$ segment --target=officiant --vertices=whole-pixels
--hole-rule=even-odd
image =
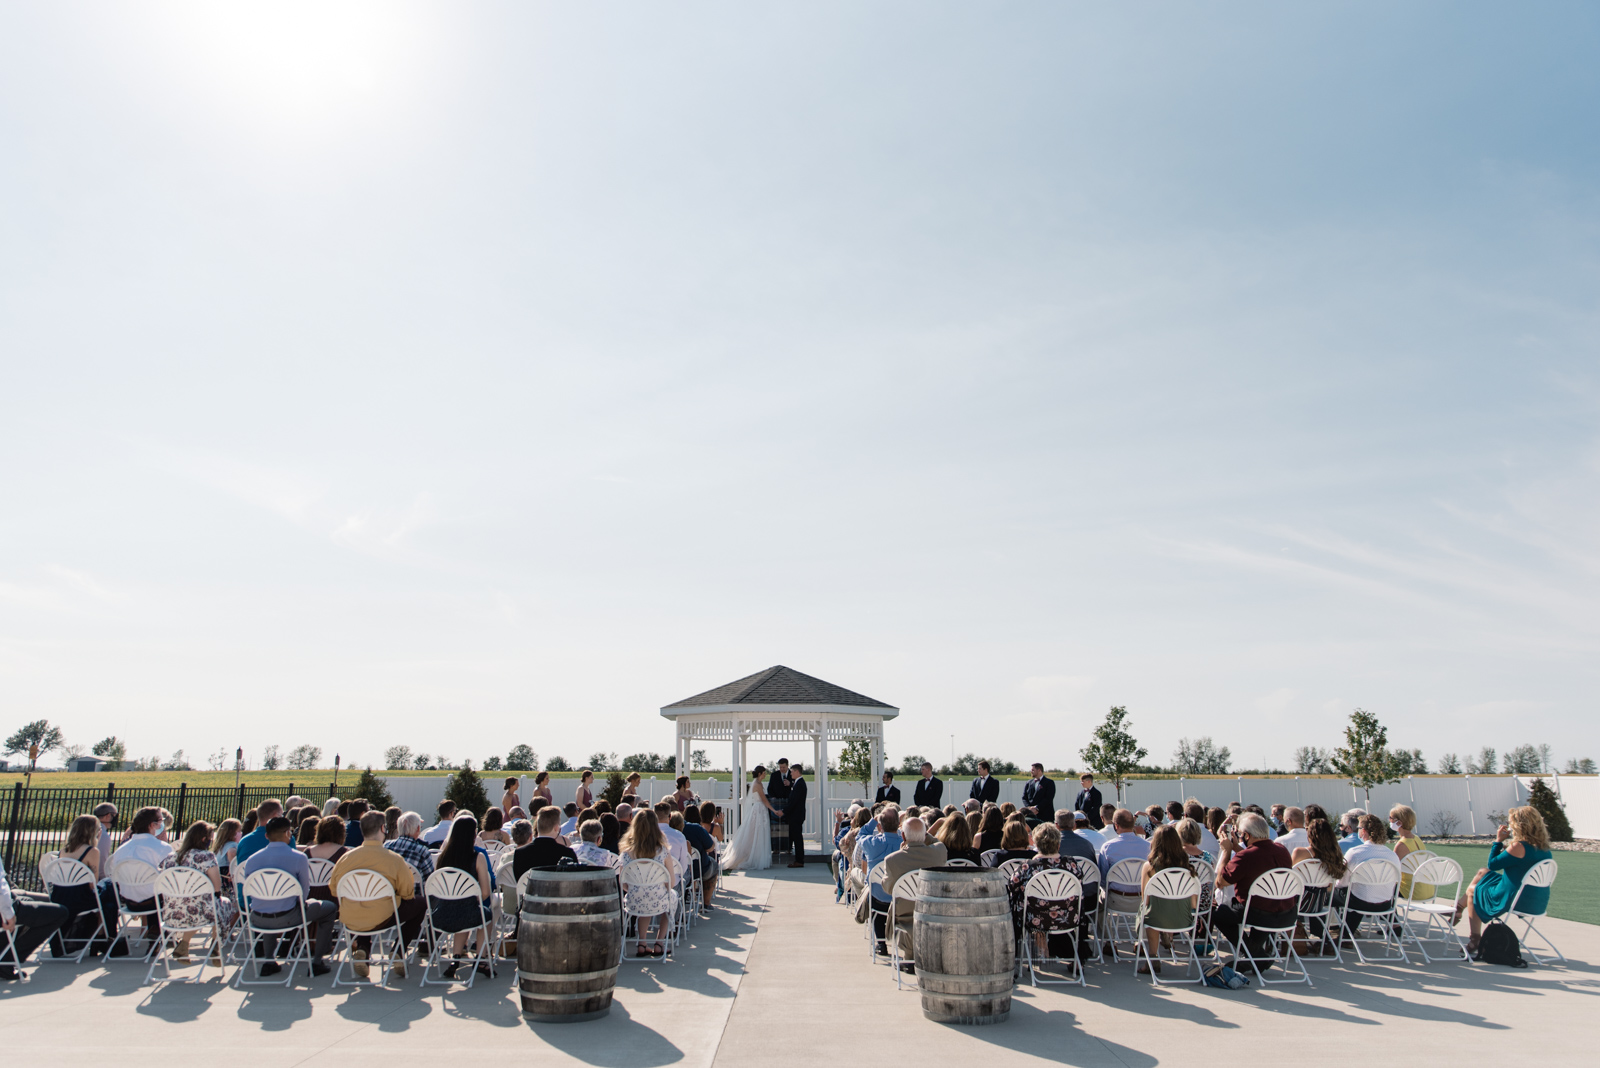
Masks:
[[[771,848],[774,855],[787,851],[787,825],[785,821],[785,812],[791,789],[789,779],[789,761],[785,758],[780,758],[775,769],[769,777],[766,788],[767,796],[774,812],[771,824]]]

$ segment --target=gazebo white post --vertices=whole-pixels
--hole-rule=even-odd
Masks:
[[[738,719],[733,719],[730,794],[729,810],[732,814],[731,825],[737,829],[740,813],[740,787],[742,780],[742,768],[741,764],[742,752],[741,724]]]
[[[881,722],[872,736],[871,748],[872,780],[868,787],[869,794],[876,788],[875,784],[880,783],[884,770],[884,759],[882,726]]]
[[[811,782],[816,785],[818,792],[817,798],[819,813],[817,824],[819,831],[819,844],[828,841],[828,828],[823,826],[826,820],[826,797],[821,791],[822,780],[819,774],[820,759],[822,748],[822,737],[815,723],[809,725],[812,732],[813,750],[813,758],[811,766]]]
[[[829,726],[827,718],[823,717],[820,722],[817,767],[815,778],[821,800],[821,815],[819,819],[819,825],[826,822],[828,818],[828,801],[830,792],[828,770],[828,732]],[[831,833],[832,827],[819,827],[824,836]]]

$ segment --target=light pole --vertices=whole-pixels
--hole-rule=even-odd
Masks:
[[[239,785],[242,769],[243,753],[242,746],[236,749],[236,791]]]
[[[333,793],[337,796],[337,783],[340,764],[340,756],[336,753],[334,761],[334,770]]]
[[[34,770],[40,751],[39,745],[35,742],[30,744],[28,752],[30,764],[26,777],[25,789],[31,790],[31,776]]]

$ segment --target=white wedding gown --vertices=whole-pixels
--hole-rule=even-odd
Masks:
[[[748,785],[742,804],[740,824],[732,841],[722,855],[721,870],[759,870],[771,868],[770,812]]]

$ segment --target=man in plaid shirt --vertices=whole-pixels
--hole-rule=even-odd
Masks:
[[[398,837],[386,843],[384,847],[396,853],[416,870],[419,876],[419,883],[426,880],[434,871],[432,855],[427,845],[421,841],[422,819],[417,812],[405,812],[397,822]]]

